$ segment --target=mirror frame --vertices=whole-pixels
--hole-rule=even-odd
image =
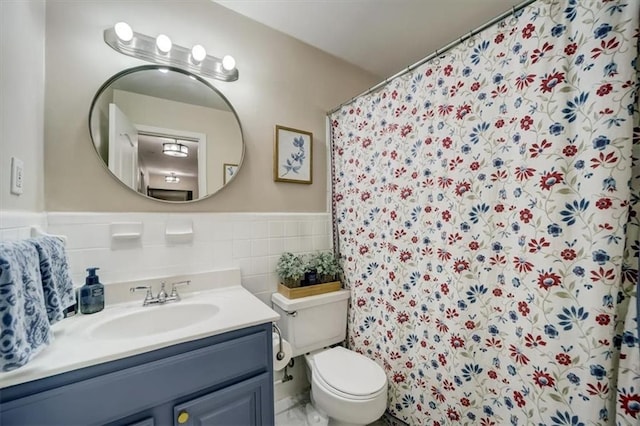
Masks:
[[[222,92],[207,81],[201,77],[183,69],[171,66],[157,65],[144,65],[125,69],[113,75],[102,84],[94,96],[91,103],[88,116],[88,128],[92,146],[104,170],[123,187],[132,192],[147,199],[163,203],[174,204],[188,204],[198,202],[209,198],[227,187],[236,177],[243,164],[246,150],[246,146],[243,129],[238,115],[232,104]],[[95,142],[92,127],[92,117],[94,108],[99,98],[106,89],[117,80],[129,74],[141,71],[152,70],[159,70],[165,69],[183,74],[198,81],[206,86],[215,93],[226,103],[236,119],[240,132],[242,147],[237,171],[232,177],[219,188],[215,192],[211,192],[204,196],[194,200],[184,201],[172,201],[155,198],[139,192],[127,185],[111,171],[99,152]]]

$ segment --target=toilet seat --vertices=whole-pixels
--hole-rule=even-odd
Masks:
[[[374,393],[362,396],[357,396],[345,393],[338,390],[327,383],[318,375],[312,377],[313,384],[316,388],[316,392],[318,389],[327,394],[332,395],[332,397],[340,399],[344,401],[349,401],[353,402],[374,400],[382,394],[386,392],[386,388],[383,388],[378,391]]]
[[[375,398],[386,390],[387,378],[382,368],[371,359],[342,347],[336,347],[313,354],[314,372],[313,376],[319,384],[330,392],[345,399],[356,400],[363,400]]]

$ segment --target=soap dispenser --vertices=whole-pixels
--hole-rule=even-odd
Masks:
[[[87,268],[88,274],[86,278],[85,285],[80,288],[79,300],[80,312],[83,314],[90,314],[98,312],[104,309],[104,286],[99,282],[99,278],[96,274],[96,270],[100,268]]]

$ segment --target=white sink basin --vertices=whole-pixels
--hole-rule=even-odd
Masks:
[[[209,320],[219,312],[219,308],[212,304],[182,304],[178,303],[145,307],[138,311],[106,320],[88,331],[93,338],[102,339],[122,339],[137,338],[171,332]]]

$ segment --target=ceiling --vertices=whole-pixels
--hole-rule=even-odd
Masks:
[[[368,71],[381,79],[387,78],[482,25],[516,5],[522,4],[523,0],[212,0],[217,3],[329,53]]]

